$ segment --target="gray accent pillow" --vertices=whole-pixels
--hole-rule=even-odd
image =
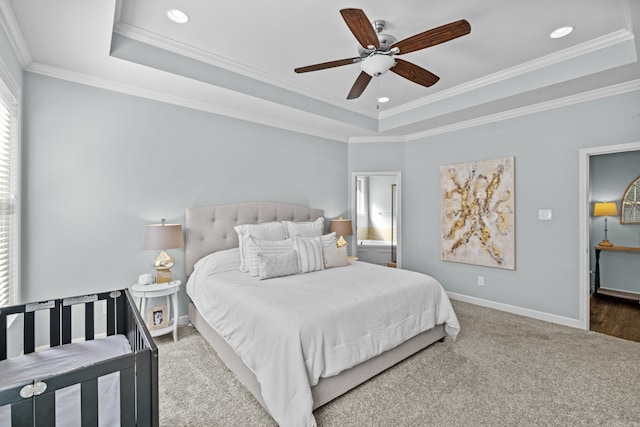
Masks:
[[[259,276],[260,280],[297,274],[298,272],[298,261],[296,252],[292,249],[287,251],[287,252],[276,254],[257,253],[259,271]]]
[[[324,268],[347,266],[348,264],[347,245],[339,248],[334,245],[333,247],[323,247]]]

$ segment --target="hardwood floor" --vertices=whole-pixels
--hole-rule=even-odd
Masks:
[[[640,305],[637,301],[633,301],[601,295],[596,296],[592,295],[590,299],[590,330],[595,331],[633,341],[640,342]]]

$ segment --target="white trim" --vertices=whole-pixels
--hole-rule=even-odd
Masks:
[[[589,314],[590,299],[590,257],[589,224],[590,194],[589,179],[590,179],[589,160],[590,156],[640,150],[640,142],[594,147],[579,150],[579,203],[578,207],[579,223],[579,295],[580,327],[585,330],[589,330],[590,312]]]
[[[579,320],[557,315],[501,303],[456,293],[451,292],[447,292],[450,299],[473,304],[506,312],[531,318],[571,327],[576,328],[581,328],[580,322]]]
[[[21,66],[24,69],[33,62],[32,58],[25,40],[18,24],[13,10],[8,0],[0,0],[0,24],[4,30],[15,53]]]
[[[407,135],[403,137],[399,136],[393,137],[389,136],[379,137],[355,137],[349,138],[349,143],[403,142],[407,142],[442,134],[456,131],[537,113],[591,101],[635,91],[640,90],[640,79],[638,79],[568,96],[497,113],[428,130]]]
[[[243,113],[236,110],[232,110],[208,103],[203,103],[131,85],[96,77],[89,75],[34,62],[28,67],[26,71],[50,77],[121,93],[202,111],[277,128],[345,143],[349,140],[345,136],[321,132],[301,126],[297,126],[290,123],[266,119],[260,116]]]
[[[460,85],[454,87],[382,112],[378,115],[382,119],[399,114],[475,90],[535,71],[605,48],[634,39],[634,34],[627,30],[623,29],[563,50],[518,65]]]
[[[22,190],[21,186],[22,166],[21,162],[22,158],[21,122],[22,118],[21,94],[21,88],[10,72],[3,59],[0,57],[0,94],[7,102],[11,104],[11,110],[14,115],[14,122],[15,128],[11,128],[14,135],[10,143],[12,147],[11,151],[12,155],[11,178],[11,191],[15,198],[15,209],[12,215],[11,225],[12,231],[10,254],[11,259],[10,263],[11,273],[9,280],[11,284],[9,291],[9,305],[17,305],[21,300],[21,239],[22,235],[21,230],[21,210]],[[15,319],[9,320],[8,324],[9,328]]]
[[[373,118],[378,118],[378,114],[367,108],[352,103],[344,105],[344,99],[331,96],[327,96],[326,92],[314,91],[313,87],[293,84],[290,81],[246,65],[212,53],[142,29],[117,21],[114,27],[114,32],[126,38],[142,43],[213,66],[218,67],[249,78],[322,101],[334,105],[343,104],[342,108]]]

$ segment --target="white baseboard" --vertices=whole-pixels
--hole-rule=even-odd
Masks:
[[[181,326],[187,325],[189,322],[189,316],[187,315],[182,315],[184,316],[179,316],[178,321],[179,319],[179,321],[178,325]]]
[[[580,329],[584,329],[580,320],[538,311],[511,305],[492,301],[456,293],[448,292],[450,299],[473,304],[506,312],[549,322]]]

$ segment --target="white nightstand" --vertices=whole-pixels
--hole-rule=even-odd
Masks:
[[[180,279],[171,282],[146,285],[135,284],[130,289],[131,295],[137,299],[138,308],[143,318],[146,322],[152,336],[158,336],[173,332],[174,342],[178,340],[178,336],[177,331],[179,318],[178,301],[178,293],[181,283]],[[164,314],[168,317],[164,320],[169,321],[166,327],[159,326],[154,326],[152,321],[150,321],[148,312],[149,306],[149,299],[154,298],[161,297],[166,296],[166,302],[167,312]]]

